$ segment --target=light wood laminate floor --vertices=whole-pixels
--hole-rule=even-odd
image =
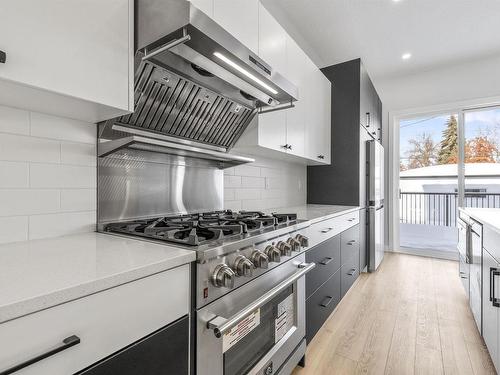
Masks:
[[[297,367],[292,375],[348,374],[393,374],[397,375],[412,374],[496,374],[483,341],[477,329],[458,275],[458,262],[400,254],[388,253],[377,273],[361,275],[357,282],[345,297],[309,345],[307,351],[305,368]]]

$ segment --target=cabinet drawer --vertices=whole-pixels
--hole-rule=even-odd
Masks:
[[[320,328],[333,311],[341,299],[341,291],[340,270],[333,275],[311,296],[306,301],[306,337],[308,344]]]
[[[65,375],[74,373],[114,353],[187,314],[189,309],[189,264],[135,281],[4,323],[0,325],[0,372],[47,352],[60,345],[65,338],[75,335],[81,339],[80,343],[22,369],[22,375],[36,374]]]
[[[309,246],[312,247],[334,236],[359,223],[359,211],[355,211],[350,213],[339,216],[316,223],[312,225],[307,229],[306,234],[309,238]]]
[[[316,263],[316,268],[314,269],[306,275],[306,299],[310,296],[327,280],[340,268],[340,236],[337,236],[325,241],[306,252],[306,262],[312,262]]]
[[[359,274],[359,251],[357,255],[353,255],[340,269],[341,275],[341,293],[342,299],[344,296],[353,284],[356,279],[358,278]]]
[[[112,374],[129,375],[133,375],[137,374],[146,375],[171,374],[188,375],[189,371],[189,319],[186,315],[185,317],[154,333],[125,349],[81,372],[77,375],[108,375]]]
[[[353,257],[357,255],[359,256],[359,251],[360,247],[359,240],[359,224],[341,233],[341,264],[345,264],[347,262]]]

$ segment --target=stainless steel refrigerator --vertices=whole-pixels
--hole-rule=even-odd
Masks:
[[[367,142],[366,148],[367,162],[367,191],[368,213],[368,243],[369,255],[368,270],[371,272],[376,271],[383,259],[385,246],[384,241],[384,149],[379,142],[372,140]]]

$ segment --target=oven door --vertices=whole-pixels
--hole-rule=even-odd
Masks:
[[[305,274],[314,267],[314,263],[304,264],[305,256],[301,254],[296,257],[204,307],[197,312],[197,362],[196,366],[198,375],[235,375],[264,373],[269,374],[277,374],[304,339],[305,335]]]

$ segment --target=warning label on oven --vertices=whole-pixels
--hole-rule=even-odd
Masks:
[[[291,294],[280,303],[278,304],[277,309],[277,317],[275,320],[275,343],[282,339],[286,333],[293,327],[294,323],[294,313],[293,298],[293,294]]]
[[[255,328],[260,325],[260,309],[258,309],[241,321],[234,327],[229,331],[223,335],[223,351],[224,353],[237,343]]]

